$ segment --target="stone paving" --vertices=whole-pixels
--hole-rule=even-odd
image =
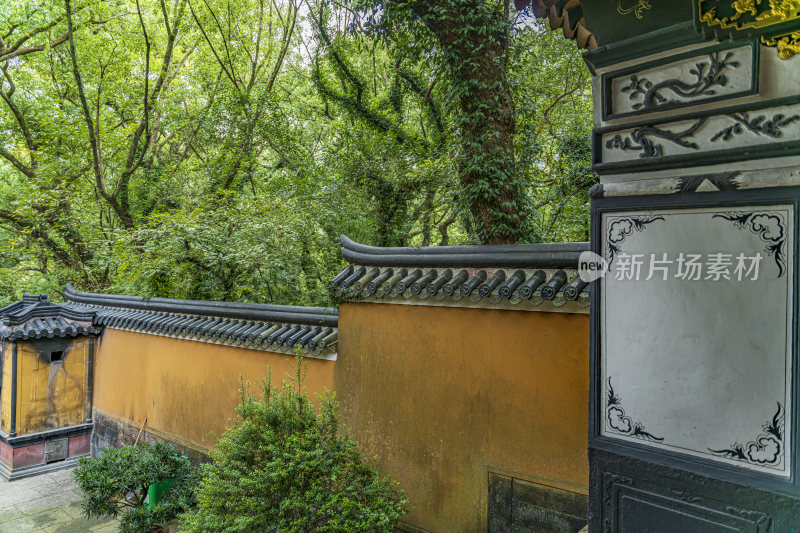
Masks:
[[[113,519],[87,519],[83,516],[80,505],[81,494],[71,476],[72,468],[8,482],[0,478],[0,533],[42,532],[47,533],[118,533],[117,521]]]

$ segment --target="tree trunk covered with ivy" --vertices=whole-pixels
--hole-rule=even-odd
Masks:
[[[430,101],[432,89],[441,77],[446,77],[449,90],[448,98],[456,107],[451,126],[454,140],[458,143],[456,159],[460,184],[458,202],[465,215],[463,222],[473,240],[487,244],[512,243],[535,240],[530,225],[525,185],[516,174],[514,151],[515,116],[513,99],[507,76],[510,34],[513,23],[508,2],[495,0],[352,0],[348,3],[358,17],[367,21],[353,23],[359,30],[380,37],[394,48],[394,53],[399,57],[398,66],[410,56],[418,62],[427,63],[440,74],[424,95],[425,104]],[[364,113],[363,118],[369,123],[379,125],[372,113]],[[319,2],[320,13],[326,3]]]
[[[461,136],[461,152],[459,160],[459,171],[463,192],[463,200],[469,206],[475,233],[484,244],[513,243],[526,239],[525,229],[526,205],[522,186],[516,176],[513,144],[515,129],[514,105],[506,75],[508,56],[509,17],[507,3],[489,2],[482,0],[417,0],[408,2],[408,6],[438,40],[451,71],[454,92],[460,103],[462,113],[456,120]]]

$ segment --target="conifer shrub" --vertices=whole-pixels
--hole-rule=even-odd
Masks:
[[[390,533],[400,517],[404,514],[405,495],[388,477],[383,477],[362,456],[351,439],[341,432],[335,397],[329,393],[319,396],[319,408],[315,409],[303,386],[302,361],[298,358],[297,374],[279,387],[272,387],[269,375],[261,379],[259,396],[252,396],[243,384],[238,415],[211,453],[212,462],[206,464],[197,491],[197,507],[184,515],[180,530],[190,533],[214,531],[219,533],[254,532],[306,533],[311,532],[353,532],[370,531]]]
[[[194,487],[198,480],[198,469],[190,464],[185,458],[178,456],[174,448],[168,443],[159,443],[105,449],[100,457],[93,459],[83,457],[79,459],[79,467],[73,471],[73,476],[82,492],[82,508],[87,517],[120,517],[120,531],[127,533],[158,531],[160,525],[167,523],[194,505]],[[149,485],[169,479],[174,480],[160,501],[152,505],[146,505]]]

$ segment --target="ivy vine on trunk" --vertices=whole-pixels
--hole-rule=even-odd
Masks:
[[[383,0],[352,0],[352,7],[368,20],[368,28],[385,39],[400,41],[404,32],[416,46],[422,59],[441,58],[450,74],[451,98],[459,107],[455,125],[459,140],[458,171],[462,189],[460,196],[463,208],[468,212],[469,224],[476,240],[486,244],[513,243],[529,239],[527,227],[528,211],[524,185],[516,174],[513,144],[515,129],[514,105],[507,77],[511,21],[508,2],[493,0],[403,0],[390,2]]]

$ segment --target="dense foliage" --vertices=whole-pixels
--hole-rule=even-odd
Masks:
[[[159,524],[163,525],[194,505],[194,488],[197,481],[196,468],[190,465],[186,459],[178,456],[170,445],[162,443],[108,448],[96,459],[79,458],[80,466],[72,472],[83,495],[82,508],[88,517],[120,516],[120,530],[124,533],[133,533],[150,530],[152,526]],[[168,479],[174,480],[162,500],[148,507],[145,503],[150,485]]]
[[[242,390],[242,402],[237,409],[238,416],[211,452],[212,462],[205,465],[197,493],[198,506],[184,516],[182,527],[187,533],[273,531],[288,533],[317,532],[392,532],[397,521],[405,512],[406,497],[388,478],[384,478],[361,457],[354,444],[340,429],[336,402],[332,396],[321,397],[319,411],[315,410],[303,387],[302,362],[298,361],[297,375],[278,389],[272,387],[269,376],[262,380],[262,396],[257,398]]]
[[[152,0],[11,0],[0,3],[0,304],[19,298],[24,291],[58,292],[68,280],[81,289],[146,295],[299,304],[331,304],[325,285],[340,268],[339,234],[373,245],[433,245],[478,242],[583,240],[588,237],[588,189],[596,179],[590,169],[590,77],[574,44],[500,0],[453,0],[385,2],[374,0]],[[485,53],[475,39],[487,31],[494,49]]]

